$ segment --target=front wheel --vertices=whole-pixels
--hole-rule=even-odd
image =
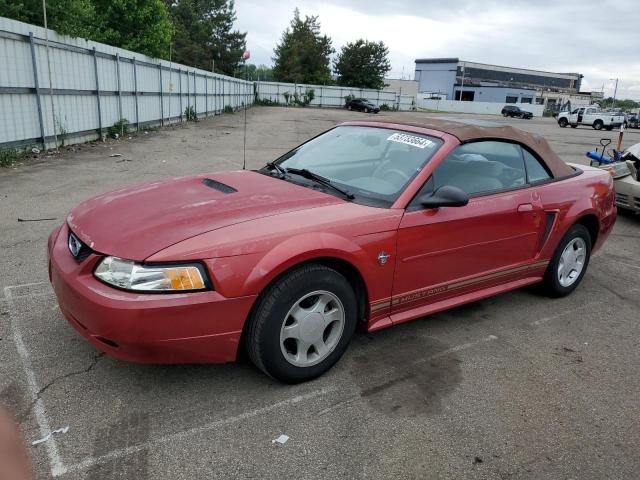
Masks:
[[[543,285],[547,294],[553,297],[560,297],[565,296],[572,292],[578,285],[581,281],[586,271],[589,262],[592,245],[590,235],[587,229],[582,224],[575,224],[562,239],[549,263],[543,279]]]
[[[563,128],[564,128],[568,125],[568,121],[567,119],[563,117],[558,120],[558,125]]]
[[[346,349],[354,333],[357,321],[357,304],[355,294],[346,278],[338,272],[319,264],[307,264],[291,270],[270,286],[260,297],[249,320],[245,334],[245,345],[250,358],[257,367],[275,379],[288,383],[296,383],[310,380],[324,373],[338,361]]]

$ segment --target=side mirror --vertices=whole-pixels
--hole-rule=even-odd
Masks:
[[[459,188],[454,186],[444,185],[439,188],[431,194],[425,195],[420,198],[420,203],[427,208],[452,207],[459,207],[467,205],[469,201],[469,197],[464,191]]]

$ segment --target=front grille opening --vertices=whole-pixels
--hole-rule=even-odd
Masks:
[[[77,254],[78,255],[73,256],[73,251],[71,253],[75,260],[79,263],[81,263],[93,253],[94,253],[92,249],[79,239],[78,236],[70,232],[69,237],[73,235],[75,239],[81,246]],[[68,241],[69,243],[69,238]]]
[[[234,188],[222,183],[212,179],[205,178],[202,183],[206,186],[226,194],[232,194],[238,191]]]

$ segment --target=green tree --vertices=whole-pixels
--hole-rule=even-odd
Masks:
[[[359,38],[355,43],[347,43],[341,50],[334,64],[334,68],[335,72],[338,76],[338,83],[341,85],[360,88],[382,89],[384,86],[384,76],[391,70],[391,65],[388,59],[388,49],[382,41],[378,42],[370,42]]]
[[[173,60],[177,62],[195,66],[207,70],[214,68],[217,72],[232,75],[240,63],[242,55],[246,47],[246,34],[232,28],[236,18],[235,8],[233,0],[167,0],[173,23],[175,27],[175,36],[173,42]]]
[[[82,37],[94,39],[97,31],[97,26],[95,22],[95,11],[93,3],[89,0],[50,0],[47,4],[47,15],[48,27],[61,34],[76,37]],[[44,18],[41,0],[0,0],[0,16],[10,18],[27,23],[44,26]]]
[[[331,83],[330,56],[334,51],[332,47],[330,38],[320,33],[320,24],[317,16],[305,16],[304,21],[300,17],[299,10],[296,8],[289,28],[284,31],[280,42],[275,49],[273,73],[274,79],[278,81],[298,83],[321,84]]]
[[[96,22],[98,26],[98,31],[95,40],[114,46],[142,53],[154,57],[168,58],[173,28],[166,7],[162,0],[93,0],[96,13]]]
[[[142,53],[150,56],[168,58],[173,28],[165,5],[162,0],[48,0],[47,5],[47,13],[48,27],[61,34],[85,38]],[[0,0],[0,15],[33,24],[44,26],[44,21],[41,0]]]
[[[640,107],[640,103],[633,100],[625,99],[615,99],[615,109],[619,108],[625,111],[632,110]],[[613,97],[609,97],[598,102],[601,108],[610,108],[614,106]]]
[[[258,66],[254,64],[247,64],[245,70],[245,66],[241,65],[238,67],[234,73],[234,76],[240,78],[246,78],[251,81],[255,81],[259,80],[264,81],[273,81],[273,72],[272,68],[262,65]]]

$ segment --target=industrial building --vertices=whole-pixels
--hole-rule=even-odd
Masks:
[[[578,103],[592,103],[592,95],[579,92],[583,75],[576,73],[557,73],[528,69],[499,66],[461,60],[456,58],[415,59],[415,79],[418,83],[418,91],[431,97],[446,100],[458,100],[479,102],[516,103],[544,105],[551,108],[568,100]]]

